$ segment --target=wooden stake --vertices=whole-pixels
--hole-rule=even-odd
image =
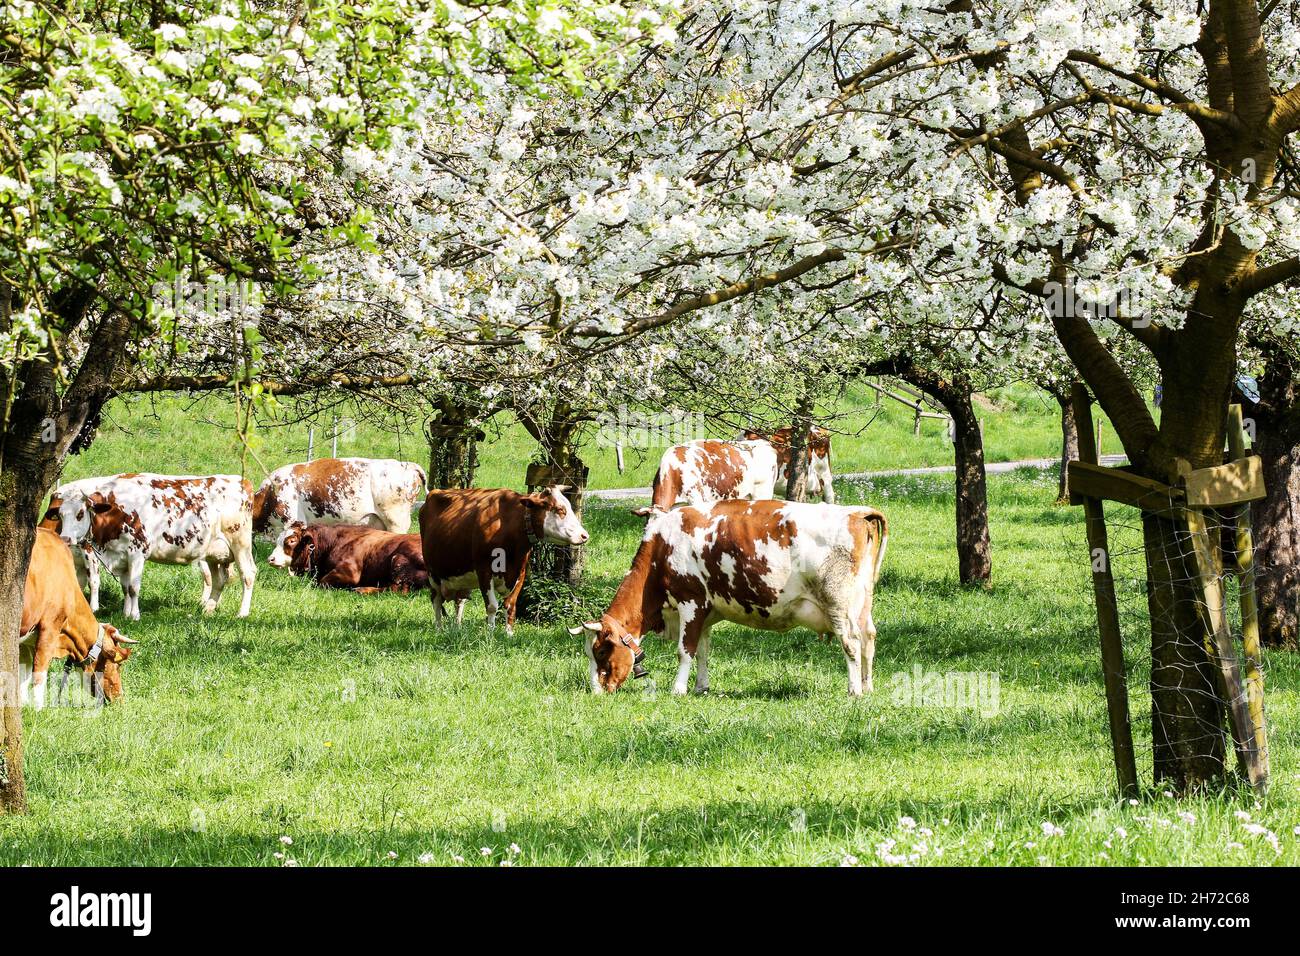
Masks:
[[[1250,504],[1241,504],[1235,510],[1235,569],[1239,582],[1247,702],[1261,776],[1259,789],[1266,790],[1270,774],[1269,753],[1264,705],[1264,681],[1261,659],[1258,607],[1255,586],[1255,568]],[[1236,461],[1246,458],[1241,405],[1234,404],[1229,407],[1227,432],[1230,457]]]
[[[1136,767],[1132,736],[1121,632],[1102,501],[1085,495],[1082,501],[1084,507],[1100,639],[1103,672],[1113,750],[1119,788],[1124,797],[1136,796],[1138,791]],[[1096,465],[1096,444],[1088,392],[1080,382],[1072,386],[1072,402],[1079,435],[1080,454],[1087,464]]]

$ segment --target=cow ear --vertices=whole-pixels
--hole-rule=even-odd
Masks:
[[[648,506],[635,509],[631,509],[631,514],[638,517],[649,518],[656,515],[665,514],[664,510],[655,506]]]
[[[552,501],[549,495],[539,492],[520,497],[525,506],[533,508],[548,508]]]
[[[87,499],[93,511],[98,514],[104,514],[111,510],[112,506],[101,492],[93,492]]]

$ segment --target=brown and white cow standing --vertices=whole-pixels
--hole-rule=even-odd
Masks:
[[[835,499],[830,460],[831,456],[831,433],[823,427],[813,426],[810,431],[804,453],[807,467],[807,493],[809,497],[821,496],[825,503],[834,503]],[[793,429],[787,426],[768,434],[748,429],[744,434],[745,440],[763,440],[771,444],[777,455],[777,468],[773,491],[775,495],[784,496],[786,492],[788,468],[792,456],[790,442]]]
[[[770,499],[773,495],[777,466],[777,453],[772,444],[765,440],[730,441],[714,439],[704,439],[670,447],[663,455],[655,476],[652,493],[652,507],[660,511],[670,510],[678,500],[697,506],[727,499]]]
[[[497,610],[504,603],[507,635],[513,633],[516,605],[533,547],[544,540],[570,545],[583,545],[590,537],[559,486],[526,495],[506,489],[459,489],[430,491],[419,515],[423,552],[436,620],[443,622],[443,601],[458,597],[477,585],[484,598],[489,633],[494,629]]]
[[[119,632],[113,625],[98,623],[79,587],[71,550],[52,530],[38,527],[26,579],[20,628],[20,703],[30,702],[37,710],[45,706],[47,671],[53,660],[63,657],[82,669],[96,685],[96,695],[112,702],[123,695],[120,667],[127,659],[135,642]]]
[[[288,568],[292,574],[313,578],[321,587],[343,589],[369,594],[385,591],[404,593],[421,590],[429,583],[419,534],[398,534],[362,526],[313,524],[289,533],[284,540],[283,549],[289,557]]]
[[[874,590],[887,545],[887,519],[873,508],[790,502],[730,500],[699,508],[687,506],[670,512],[653,512],[631,567],[602,619],[570,630],[576,636],[586,631],[592,691],[613,692],[626,680],[640,654],[642,638],[655,631],[678,643],[679,667],[672,693],[685,694],[693,659],[697,665],[695,692],[707,691],[710,627],[723,620],[762,630],[785,631],[801,626],[838,636],[847,660],[849,694],[862,694],[864,662],[866,690],[871,691],[876,629],[872,615]]]
[[[277,539],[270,563],[283,567],[287,562],[282,540],[291,531],[312,524],[342,524],[361,525],[404,534],[410,529],[412,512],[425,495],[428,480],[424,469],[414,463],[388,459],[344,458],[322,458],[309,462],[283,466],[268,475],[255,496],[254,511],[254,531],[259,534],[268,533]]]
[[[87,543],[109,571],[118,577],[124,593],[124,616],[139,620],[139,595],[145,562],[198,565],[204,582],[200,603],[206,614],[216,609],[232,565],[238,566],[243,586],[239,617],[249,615],[256,570],[252,539],[252,484],[236,475],[174,476],[141,473],[120,475],[91,493],[73,491],[63,498],[53,519],[48,513],[46,521],[73,548]]]

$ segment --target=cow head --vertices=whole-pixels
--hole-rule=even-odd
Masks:
[[[300,542],[307,526],[303,523],[294,521],[286,524],[277,541],[275,548],[268,557],[268,562],[272,567],[293,569],[293,551]]]
[[[70,491],[66,497],[53,496],[41,525],[55,531],[69,547],[76,547],[88,539],[105,540],[109,522],[116,516],[118,529],[124,516],[117,506],[98,491],[88,495],[78,491]]]
[[[316,550],[318,545],[316,531],[308,527],[294,532],[284,541],[284,548],[289,560],[288,568],[291,574],[310,576],[314,574]]]
[[[103,641],[101,653],[92,671],[100,676],[103,695],[106,702],[112,702],[122,697],[124,693],[122,680],[121,667],[132,653],[133,647],[137,642],[123,634],[111,624],[101,624],[103,631]]]
[[[578,545],[586,543],[590,537],[563,492],[564,486],[556,485],[539,492],[525,496],[521,499],[529,512],[528,519],[532,522],[537,514],[541,516],[542,536],[547,540],[561,544]]]
[[[598,622],[589,622],[568,630],[573,636],[584,635],[587,655],[591,662],[591,679],[593,691],[597,693],[611,693],[618,690],[630,675],[637,678],[648,676],[641,663],[645,655],[640,646],[641,636],[632,634],[616,620],[607,614]]]

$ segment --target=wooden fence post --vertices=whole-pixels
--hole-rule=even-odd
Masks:
[[[1119,789],[1125,797],[1135,796],[1138,790],[1121,632],[1102,501],[1095,497],[1081,496],[1084,509],[1100,638],[1102,663],[1110,729]],[[1072,388],[1072,402],[1079,435],[1080,456],[1085,463],[1096,466],[1097,445],[1094,435],[1090,401],[1086,388],[1077,382]]]
[[[1250,503],[1235,507],[1235,569],[1239,582],[1247,703],[1262,780],[1260,788],[1267,788],[1270,771],[1266,721],[1264,709],[1264,681],[1261,660],[1258,608],[1255,587],[1254,551]],[[1241,406],[1233,403],[1229,408],[1227,432],[1230,458],[1237,461],[1246,457]]]

